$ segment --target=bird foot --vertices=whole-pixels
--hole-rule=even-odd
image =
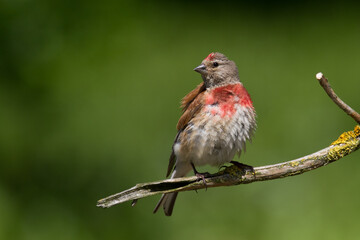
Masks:
[[[201,173],[197,171],[194,165],[195,164],[191,164],[195,175],[197,177],[197,181],[198,181],[202,180],[204,184],[206,189],[207,189],[207,185],[205,179],[205,178],[210,176],[211,174],[208,172]]]
[[[206,183],[205,178],[210,176],[210,173],[206,172],[202,173],[196,172],[195,175],[197,177],[197,181],[198,181],[202,180],[205,186],[206,186]]]
[[[240,169],[241,172],[243,172],[243,174],[246,174],[246,172],[250,172],[254,175],[255,174],[254,167],[253,167],[249,165],[244,164],[239,162],[234,161],[230,161],[230,163],[231,163]]]

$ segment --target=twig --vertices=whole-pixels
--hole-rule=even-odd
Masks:
[[[294,160],[276,164],[254,168],[254,173],[248,172],[244,174],[242,170],[233,165],[225,168],[225,169],[209,176],[205,178],[206,186],[196,177],[187,177],[174,179],[170,179],[154,182],[138,184],[132,188],[105,198],[98,201],[97,206],[107,208],[120,203],[133,200],[133,206],[138,199],[157,194],[202,189],[206,187],[211,187],[228,186],[242,184],[246,184],[259,181],[263,181],[298,175],[336,161],[360,148],[360,126],[356,126],[354,131],[345,132],[335,141],[328,147],[321,150],[310,155],[299,158]],[[329,85],[327,79],[319,72],[316,76],[320,83],[333,101],[350,116],[360,123],[360,115],[339,99]]]
[[[325,77],[321,72],[320,72],[316,74],[316,78],[318,79],[320,84],[331,99],[344,111],[350,116],[359,124],[360,124],[360,114],[358,113],[349,106],[338,97],[333,90],[330,85],[328,81]]]

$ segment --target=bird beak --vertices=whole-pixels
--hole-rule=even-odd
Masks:
[[[202,74],[206,72],[206,66],[203,64],[199,65],[198,67],[194,68],[194,72],[195,71],[199,73]]]

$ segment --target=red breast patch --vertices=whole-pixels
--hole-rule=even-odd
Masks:
[[[233,84],[221,87],[216,88],[211,91],[206,98],[205,103],[208,105],[214,105],[214,104],[218,105],[217,111],[218,109],[220,112],[213,110],[211,113],[214,115],[220,113],[221,117],[228,115],[232,116],[236,112],[235,104],[239,104],[244,107],[252,107],[252,102],[250,96],[244,87],[240,84]]]

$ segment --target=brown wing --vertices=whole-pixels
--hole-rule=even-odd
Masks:
[[[183,113],[178,122],[177,127],[178,132],[175,139],[174,143],[177,142],[178,137],[183,130],[187,125],[192,118],[199,112],[204,104],[204,92],[206,89],[204,83],[201,83],[193,90],[182,99],[181,104],[181,108],[183,109]],[[176,157],[174,153],[174,150],[172,148],[172,152],[169,161],[168,169],[166,177],[168,177],[172,170],[175,164]]]
[[[204,83],[201,83],[193,90],[182,99],[181,104],[181,108],[183,109],[183,113],[178,122],[177,126],[177,130],[180,131],[184,128],[193,117],[201,108],[203,105],[204,100],[203,99],[204,92],[206,89]]]
[[[199,94],[200,93],[206,90],[205,84],[204,83],[200,83],[198,86],[184,97],[181,102],[181,107],[183,111],[184,113],[185,111],[193,101]]]

